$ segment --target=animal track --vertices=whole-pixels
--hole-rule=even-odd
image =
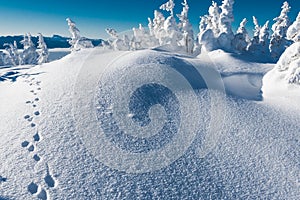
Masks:
[[[36,153],[36,144],[41,140],[41,136],[37,130],[36,133],[32,136],[33,138],[33,144],[26,140],[21,143],[21,145],[24,149],[26,147],[32,156],[33,160],[37,162],[43,162],[40,160],[43,160],[41,156],[40,157],[37,151]],[[34,196],[39,199],[46,200],[49,198],[49,191],[37,184],[33,182],[31,182],[28,186],[28,191]],[[35,85],[38,87],[35,89],[31,89],[29,92],[36,96],[33,100],[29,101],[24,102],[34,108],[38,107],[35,103],[40,101],[40,98],[35,95],[38,95],[38,91],[42,90],[41,86],[40,88],[41,81],[36,81],[34,77],[29,81],[27,81],[28,85],[33,87]],[[48,164],[46,164],[46,174],[43,179],[47,187],[48,188],[52,188],[56,186],[56,182],[52,175],[51,175]],[[40,116],[41,114],[39,110],[35,110],[33,113],[33,116],[27,115],[24,116],[24,119],[28,121],[31,128],[38,126],[39,125],[32,122],[35,115],[36,116]]]
[[[38,190],[38,185],[33,182],[31,182],[28,186],[28,191],[32,194],[36,194]]]
[[[36,153],[33,157],[34,160],[38,162],[38,161],[42,160],[41,159]]]
[[[55,187],[55,181],[50,173],[48,164],[46,167],[46,177],[45,175],[44,180],[48,186],[49,187]]]
[[[38,197],[37,195],[38,199],[47,200],[47,193],[45,189],[41,189],[41,190],[38,195]]]
[[[21,144],[21,146],[25,148],[26,147],[30,144],[29,143],[28,141],[23,141]]]
[[[38,133],[37,133],[33,136],[34,140],[35,141],[37,142],[40,141],[40,137]]]
[[[7,178],[0,176],[0,184],[2,182],[6,182],[7,180]]]
[[[29,146],[28,150],[29,152],[33,152],[35,148],[34,145],[30,145],[32,146]]]

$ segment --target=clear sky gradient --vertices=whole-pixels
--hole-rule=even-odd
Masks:
[[[33,36],[40,32],[47,36],[57,34],[65,36],[69,36],[68,29],[65,19],[69,17],[75,21],[83,36],[94,38],[107,38],[104,29],[108,27],[112,27],[121,32],[128,30],[140,23],[146,26],[148,17],[153,17],[153,11],[158,8],[163,3],[167,0],[26,0],[2,0],[0,3],[0,35],[14,35],[23,34],[29,31]],[[261,25],[267,20],[270,20],[272,25],[272,19],[279,15],[284,0],[236,0],[234,7],[234,13],[235,17],[234,28],[236,28],[242,19],[245,17],[249,20],[248,25],[249,30],[253,28],[252,21],[252,16],[256,15]],[[208,8],[211,4],[211,0],[188,0],[190,7],[190,11],[189,18],[198,33],[199,16],[207,14]],[[289,0],[291,8],[290,17],[293,22],[300,10],[300,0]],[[181,4],[182,0],[175,0],[176,8],[175,10],[178,14],[181,10]],[[216,0],[219,5],[222,0]]]

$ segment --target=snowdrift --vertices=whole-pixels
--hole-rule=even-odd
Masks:
[[[299,116],[285,116],[261,102],[251,101],[238,98],[224,97],[223,79],[227,78],[227,85],[234,85],[229,76],[234,75],[233,81],[242,82],[237,78],[239,72],[248,73],[245,65],[228,55],[193,58],[189,58],[171,53],[148,50],[132,52],[107,52],[97,49],[90,49],[70,54],[60,60],[20,71],[20,75],[14,82],[0,81],[0,108],[1,112],[0,133],[0,198],[5,199],[140,199],[152,198],[169,199],[183,198],[198,199],[226,199],[248,198],[297,199],[299,195],[299,154]],[[242,80],[248,79],[253,86],[256,79],[247,75]],[[256,70],[261,70],[259,65]]]

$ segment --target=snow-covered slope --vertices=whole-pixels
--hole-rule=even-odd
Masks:
[[[13,83],[8,79],[0,81],[0,163],[0,199],[112,199],[182,199],[233,199],[244,198],[255,199],[259,198],[274,199],[300,199],[300,145],[299,141],[300,125],[300,116],[282,113],[266,103],[249,100],[247,91],[255,96],[259,89],[262,76],[271,66],[252,64],[258,72],[251,75],[246,63],[227,54],[208,55],[197,58],[190,58],[170,53],[147,50],[132,52],[107,52],[97,49],[92,49],[73,53],[57,61],[40,66],[17,69],[19,75]],[[222,79],[225,83],[225,90],[235,92],[232,96],[224,97]]]

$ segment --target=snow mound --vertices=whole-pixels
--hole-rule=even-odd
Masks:
[[[97,49],[86,49],[66,56],[60,60],[27,69],[13,82],[0,80],[0,115],[0,198],[7,199],[199,199],[235,199],[242,198],[297,199],[300,190],[299,163],[299,117],[286,116],[263,103],[243,100],[236,98],[226,98],[217,90],[222,90],[222,81],[215,68],[215,64],[207,58],[190,58],[165,52],[147,50],[132,52],[107,52]],[[237,66],[232,69],[226,82],[234,87],[247,78],[247,90],[256,86],[256,76],[252,77],[248,74],[238,77],[238,68],[247,73],[244,67]],[[219,69],[224,69],[227,63],[229,67],[243,64],[242,60],[234,65],[237,60],[223,55],[228,58]]]

